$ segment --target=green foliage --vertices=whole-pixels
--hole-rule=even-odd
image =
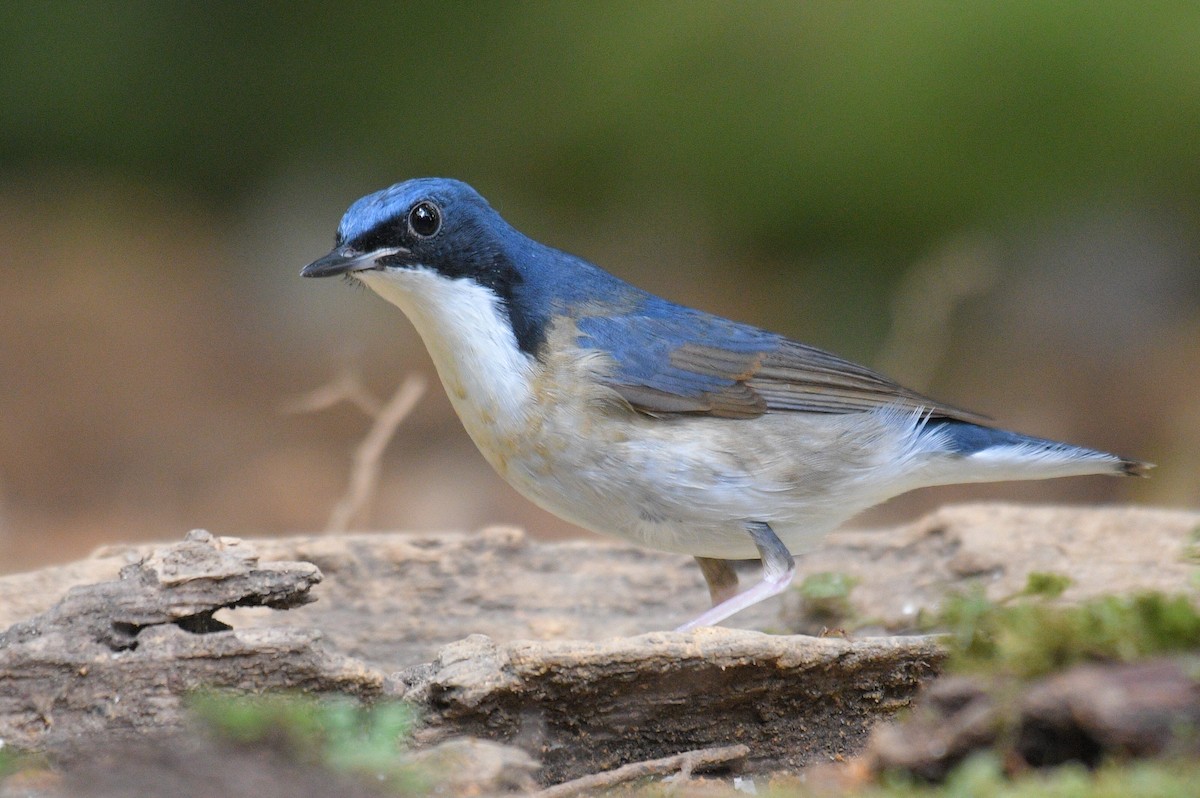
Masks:
[[[1185,546],[1183,554],[1183,559],[1189,562],[1200,563],[1200,525],[1191,530],[1188,537],[1188,542]]]
[[[402,787],[411,787],[421,781],[420,774],[403,761],[401,754],[413,727],[415,714],[408,705],[396,702],[365,706],[349,698],[322,699],[292,694],[270,694],[246,696],[202,692],[191,699],[190,708],[195,716],[218,737],[242,745],[266,744],[281,748],[297,760],[324,765],[337,770],[372,775]]]
[[[1200,4],[1152,4],[1097,0],[1087,6],[1029,1],[954,3],[759,2],[751,11],[729,2],[351,4],[146,2],[0,3],[0,176],[26,178],[54,209],[96,181],[144,187],[156,203],[206,206],[228,220],[220,229],[255,229],[255,216],[295,192],[285,216],[298,226],[338,217],[350,199],[404,177],[444,175],[468,179],[526,234],[584,255],[639,283],[680,258],[677,275],[706,285],[705,270],[727,262],[782,287],[755,320],[860,359],[873,354],[888,333],[890,293],[905,270],[962,235],[1005,238],[1079,207],[1130,197],[1160,198],[1187,241],[1195,237],[1200,138],[1193,133],[1200,113]],[[637,230],[621,260],[596,247],[596,225]],[[130,263],[163,274],[184,261],[147,257]]]
[[[496,194],[541,193],[540,203],[619,205],[625,197],[679,192],[728,237],[820,249],[871,248],[901,261],[947,232],[1106,186],[1106,182],[1183,191],[1200,179],[1194,123],[1200,104],[1200,8],[1193,4],[1138,4],[1099,0],[1086,8],[1028,0],[999,3],[758,3],[751,14],[736,4],[708,2],[608,4],[478,3],[327,5],[315,3],[200,4],[173,2],[7,3],[0,14],[0,165],[52,164],[128,171],[220,196],[304,167],[354,164],[367,188],[387,175],[454,174]]]
[[[853,614],[849,599],[850,594],[857,583],[853,577],[840,572],[817,572],[806,576],[796,590],[801,596],[802,608],[805,616],[815,621],[828,624],[843,622]]]
[[[1125,597],[1108,596],[1092,599],[1076,606],[1060,606],[1046,601],[1061,594],[1067,585],[1066,579],[1049,574],[1032,574],[1025,590],[999,603],[988,600],[981,589],[948,598],[939,613],[925,625],[950,632],[950,669],[958,671],[996,671],[1030,679],[1086,660],[1129,661],[1142,656],[1200,649],[1200,615],[1187,597],[1148,593]]]

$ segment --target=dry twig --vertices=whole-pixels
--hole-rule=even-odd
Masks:
[[[326,409],[344,401],[354,405],[370,417],[377,417],[382,409],[381,402],[364,387],[357,374],[351,371],[345,371],[332,381],[288,403],[285,407],[286,412],[298,414],[315,412]]]
[[[363,510],[377,485],[382,454],[403,419],[410,413],[426,390],[427,384],[425,378],[419,375],[409,375],[400,385],[390,400],[374,414],[374,423],[366,436],[355,451],[349,486],[346,493],[334,508],[326,528],[326,532],[345,532]]]
[[[580,794],[607,789],[637,779],[680,771],[685,777],[689,777],[695,768],[728,763],[743,759],[749,754],[749,749],[745,744],[695,750],[657,759],[628,764],[614,769],[577,778],[545,789],[534,794],[532,798],[569,798]]]
[[[409,375],[386,404],[382,403],[364,386],[356,373],[347,370],[333,380],[289,403],[284,410],[291,413],[309,413],[327,409],[341,402],[347,402],[357,407],[374,420],[371,429],[355,451],[350,481],[346,492],[334,508],[326,527],[326,532],[344,532],[361,515],[377,485],[383,451],[402,421],[410,413],[426,390],[426,380],[418,375]]]

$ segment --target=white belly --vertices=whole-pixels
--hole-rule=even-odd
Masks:
[[[744,529],[745,520],[766,521],[794,554],[812,549],[829,532],[860,511],[913,487],[904,480],[906,438],[912,427],[886,415],[856,416],[856,428],[849,428],[849,416],[769,415],[754,419],[731,420],[702,417],[653,418],[615,412],[601,417],[590,411],[583,420],[565,408],[549,422],[541,435],[530,437],[531,447],[508,455],[506,479],[535,503],[581,526],[665,551],[728,559],[756,558],[759,554]],[[846,435],[856,438],[865,424],[872,446],[845,447]]]

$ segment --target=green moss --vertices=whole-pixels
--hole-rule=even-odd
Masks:
[[[1028,679],[1084,661],[1129,661],[1139,657],[1200,649],[1200,616],[1187,597],[1148,593],[1125,597],[1105,596],[1073,606],[1058,605],[1045,600],[1061,594],[1068,584],[1064,578],[1034,573],[1024,591],[998,602],[989,601],[980,589],[948,598],[937,615],[922,620],[927,628],[948,630],[951,656],[947,667],[956,671],[998,671]]]
[[[852,576],[839,572],[818,572],[807,575],[798,586],[797,591],[801,598],[801,605],[804,615],[813,621],[825,624],[841,624],[852,618],[853,612],[849,597],[857,582]]]
[[[204,693],[192,697],[189,705],[193,715],[217,737],[242,745],[264,744],[279,748],[300,761],[324,765],[336,770],[371,775],[406,790],[418,786],[425,780],[401,756],[414,724],[416,713],[407,705],[396,701],[367,706],[347,697],[321,698],[292,694],[267,694],[255,696]]]
[[[1072,580],[1066,575],[1049,572],[1032,572],[1028,575],[1025,587],[1017,596],[1040,596],[1046,598],[1056,598],[1062,595],[1070,585]]]
[[[1200,563],[1200,525],[1190,531],[1187,544],[1185,545],[1182,557],[1185,561],[1196,563]]]
[[[43,771],[54,772],[54,767],[48,757],[42,753],[33,753],[0,746],[0,796],[16,795],[26,793],[15,790],[6,791],[4,780],[11,776],[19,774]]]

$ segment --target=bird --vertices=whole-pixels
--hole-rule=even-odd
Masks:
[[[708,586],[712,607],[678,629],[711,626],[788,588],[796,573],[795,556],[814,549],[828,533],[861,511],[910,490],[928,486],[1100,474],[1144,476],[1152,464],[999,428],[985,416],[931,399],[865,367],[785,336],[678,304],[649,293],[583,259],[534,240],[514,228],[470,185],[450,178],[418,178],[401,182],[352,202],[338,225],[333,250],[303,268],[303,277],[345,276],[370,288],[407,315],[426,347],[451,403],[483,457],[519,494],[570,523],[655,549],[694,557]],[[735,563],[741,560],[761,560],[759,580],[741,591]]]

